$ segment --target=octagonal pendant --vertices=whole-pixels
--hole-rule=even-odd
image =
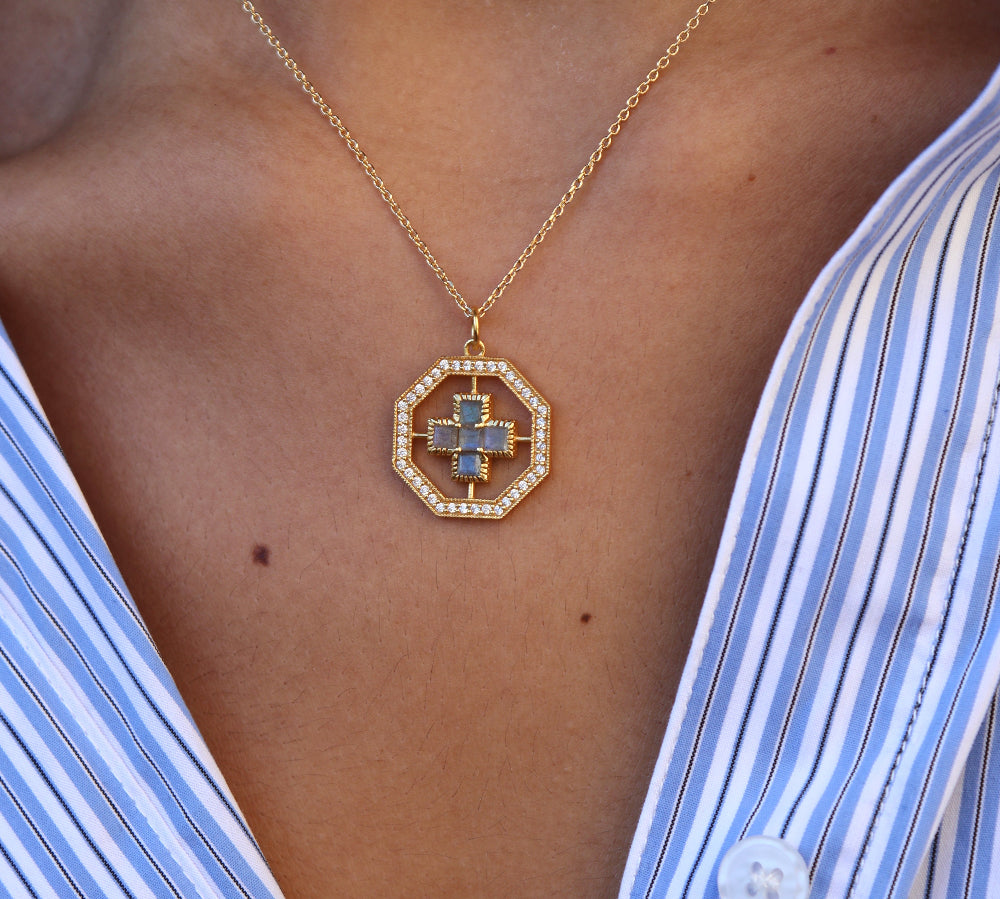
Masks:
[[[398,398],[394,410],[394,439],[392,461],[394,470],[435,515],[452,518],[501,519],[518,504],[548,475],[550,463],[551,409],[546,401],[509,360],[499,357],[458,355],[441,357]]]

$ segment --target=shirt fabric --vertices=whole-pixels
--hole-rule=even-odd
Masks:
[[[716,897],[715,874],[725,851],[748,835],[778,835],[796,846],[810,869],[813,899],[857,897],[984,897],[1000,891],[1000,753],[996,694],[1000,680],[1000,434],[996,426],[1000,381],[1000,72],[972,107],[896,181],[818,278],[784,340],[752,427],[704,606],[623,879],[621,897]],[[13,897],[278,897],[280,891],[162,662],[102,540],[9,342],[0,339],[0,888]]]

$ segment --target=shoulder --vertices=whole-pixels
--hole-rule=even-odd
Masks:
[[[101,131],[89,125],[100,118],[105,105],[100,95],[95,99],[95,86],[108,59],[117,53],[116,32],[128,9],[128,0],[81,0],[72,4],[57,0],[0,0],[2,16],[9,30],[5,36],[5,52],[0,55],[0,269],[5,283],[16,261],[44,255],[40,250],[58,229],[69,231],[73,220],[72,207],[80,204],[86,178],[82,175],[98,152],[95,141],[86,136]]]
[[[159,4],[137,0],[0,0],[0,18],[17,22],[10,40],[17,52],[0,53],[0,314],[8,314],[12,296],[44,290],[49,282],[84,277],[76,268],[95,258],[110,264],[117,258],[160,254],[171,238],[197,224],[190,219],[220,206],[229,214],[238,199],[235,172],[242,175],[250,136],[260,131],[250,100],[236,91],[240,47],[226,31],[227,17],[206,10],[199,29],[185,28],[185,19],[192,11],[190,2]],[[245,176],[239,190],[246,195],[250,178]]]
[[[102,50],[123,4],[117,0],[82,0],[72,4],[51,0],[2,0],[2,17],[5,23],[4,51],[0,56],[0,159],[7,159],[29,152],[61,131],[80,110],[100,60]]]

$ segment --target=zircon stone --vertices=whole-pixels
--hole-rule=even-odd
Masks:
[[[475,369],[480,372],[485,370],[485,363],[480,360],[475,362]]]
[[[508,367],[506,362],[501,361],[501,362],[496,363],[500,371],[506,371]]]
[[[473,504],[471,507],[472,511],[472,513],[478,515],[481,511],[481,507],[477,504]]]
[[[523,491],[527,491],[528,487],[528,483],[524,480],[522,479],[519,483],[519,488]]]
[[[436,379],[440,377],[441,373],[441,369],[436,367],[432,370],[431,374],[431,378]]]
[[[455,503],[454,504],[453,502],[448,504],[447,510],[449,513],[453,513],[457,511],[457,507]]]
[[[425,376],[421,383],[426,387],[430,387],[433,382],[431,376]]]
[[[415,402],[416,398],[416,394],[411,391],[406,395],[406,399],[411,403]]]
[[[440,368],[444,371],[449,370],[450,364],[448,360],[442,360],[440,363]]]
[[[472,362],[469,360],[465,360],[462,365],[462,369],[465,371],[472,371]]]
[[[439,513],[444,513],[446,509],[445,503],[438,502],[435,506],[435,510]]]
[[[486,369],[490,372],[495,372],[497,368],[496,362],[490,361],[486,363]]]
[[[430,492],[430,488],[426,485],[422,485],[420,488],[420,492],[422,496],[427,497]]]
[[[461,503],[459,510],[461,514],[467,514],[469,510],[468,504],[465,503]]]

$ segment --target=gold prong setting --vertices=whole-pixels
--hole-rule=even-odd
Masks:
[[[404,391],[395,404],[393,459],[393,469],[436,516],[452,518],[502,519],[531,492],[549,473],[550,459],[551,410],[544,398],[508,360],[498,357],[474,356],[447,356],[439,359]],[[456,375],[470,377],[473,389],[454,395],[457,421],[459,398],[481,400],[484,412],[482,426],[511,424],[508,451],[496,454],[509,457],[529,443],[529,464],[496,498],[485,500],[477,499],[474,494],[475,482],[485,482],[489,476],[489,457],[483,454],[483,467],[487,476],[460,480],[455,478],[458,455],[454,455],[452,470],[455,486],[465,495],[449,496],[431,480],[417,462],[421,454],[431,452],[438,454],[451,450],[431,449],[434,425],[449,423],[449,419],[415,420],[414,413],[417,406],[440,386],[445,379]],[[491,417],[491,404],[488,383],[492,379],[501,380],[531,416],[531,437],[518,436],[515,423],[494,422]]]

